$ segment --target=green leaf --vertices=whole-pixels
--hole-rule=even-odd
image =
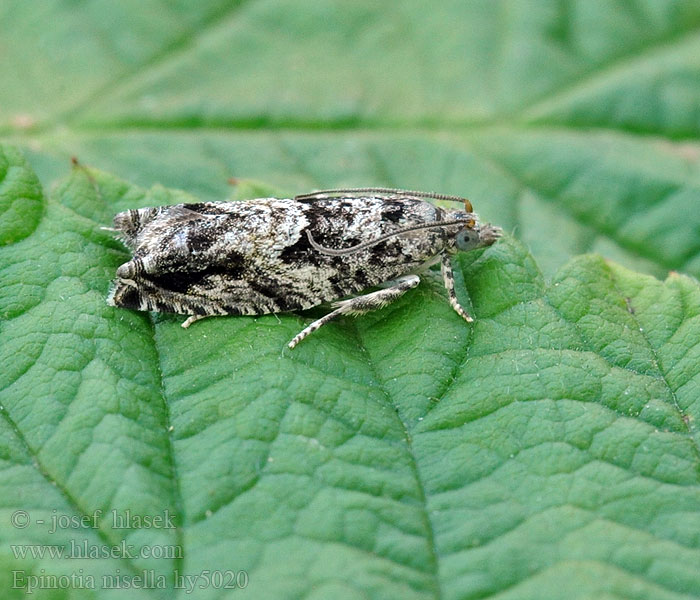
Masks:
[[[43,598],[113,598],[102,577],[146,578],[127,593],[134,598],[218,598],[246,592],[254,598],[691,598],[700,594],[700,432],[700,288],[691,278],[673,274],[663,283],[591,255],[574,258],[547,284],[525,246],[509,236],[490,248],[459,257],[458,295],[469,302],[477,320],[470,327],[451,310],[438,273],[428,272],[420,286],[389,307],[366,316],[330,323],[290,352],[284,345],[309,319],[295,315],[211,318],[183,331],[179,315],[153,315],[109,307],[104,300],[112,276],[127,254],[103,227],[118,209],[193,200],[186,194],[157,186],[146,191],[102,172],[75,165],[69,177],[56,186],[33,233],[0,250],[0,538],[0,579],[8,598],[20,598],[28,576],[82,574],[82,596],[74,579],[67,592],[45,589]],[[49,545],[58,549],[130,547],[130,555],[80,561],[30,555]],[[171,587],[204,572],[245,572],[247,589],[225,592],[200,577],[192,594]],[[114,527],[128,515],[172,519],[173,527]],[[16,525],[18,510],[31,519],[27,528]]]
[[[30,165],[9,145],[0,150],[0,582],[6,597],[25,597],[15,573],[95,575],[97,585],[44,586],[35,598],[113,598],[100,578],[105,573],[162,575],[171,587],[175,574],[228,569],[247,571],[251,598],[693,598],[699,596],[698,285],[675,271],[700,277],[700,4],[694,0],[555,1],[507,0],[368,2],[292,0],[168,2],[125,0],[118,2],[0,2],[0,138],[22,148]],[[329,325],[290,353],[284,347],[310,315],[206,320],[183,332],[179,318],[115,310],[103,304],[110,280],[127,254],[103,227],[119,209],[200,199],[210,201],[368,184],[466,194],[482,216],[513,235],[483,253],[465,255],[456,273],[459,294],[479,318],[468,327],[451,311],[436,273],[394,305],[378,313]],[[19,559],[10,544],[53,544],[63,549],[73,543],[103,548],[122,543],[186,550],[184,558]],[[175,515],[176,529],[110,527],[111,511]],[[53,534],[35,520],[88,516],[102,509],[100,527],[61,527]],[[236,594],[199,579],[194,594],[179,589],[178,598],[219,598]],[[172,598],[147,580],[123,593],[129,597]],[[31,526],[10,525],[15,511],[28,511]],[[34,171],[51,191],[45,198]]]
[[[35,229],[43,211],[43,197],[40,183],[36,176],[20,153],[14,148],[0,148],[0,246],[13,243],[27,236]]]

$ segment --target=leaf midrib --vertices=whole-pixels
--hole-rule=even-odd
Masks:
[[[406,453],[410,461],[410,468],[414,475],[420,509],[426,533],[425,541],[430,557],[430,575],[433,585],[433,596],[436,600],[440,600],[443,596],[440,584],[438,552],[435,543],[434,525],[431,520],[427,504],[427,494],[420,471],[419,462],[414,451],[411,432],[407,423],[401,418],[399,405],[388,389],[384,386],[371,356],[366,350],[355,320],[352,320],[348,330],[352,331],[357,347],[360,356],[365,357],[365,362],[371,376],[375,383],[375,387],[384,397],[391,408],[390,412],[396,416],[404,436]]]
[[[156,371],[158,387],[158,396],[161,400],[164,419],[165,434],[167,439],[167,457],[171,472],[171,482],[172,504],[175,513],[174,517],[175,527],[175,548],[180,549],[180,556],[176,556],[173,560],[172,574],[185,572],[184,568],[186,553],[184,541],[184,527],[185,519],[184,504],[181,491],[181,482],[177,463],[173,437],[172,416],[170,410],[170,406],[165,393],[161,353],[156,342],[155,327],[153,313],[148,313],[147,320],[149,325],[150,339],[157,357],[156,364]]]

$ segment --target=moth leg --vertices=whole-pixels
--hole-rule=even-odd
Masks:
[[[181,327],[186,329],[195,322],[202,319],[208,318],[211,315],[190,315],[181,325]]]
[[[446,253],[442,253],[441,268],[444,285],[448,293],[449,301],[455,311],[468,322],[473,322],[474,320],[460,304],[456,296],[454,285],[454,278],[449,255]]]
[[[325,324],[341,315],[360,315],[381,308],[397,299],[408,290],[417,286],[421,280],[415,275],[407,275],[397,279],[394,285],[368,294],[337,302],[333,306],[338,308],[312,323],[299,333],[287,344],[291,350],[302,340]]]

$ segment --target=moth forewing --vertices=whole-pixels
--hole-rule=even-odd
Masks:
[[[364,188],[352,190],[328,190],[289,199],[265,198],[235,202],[185,204],[125,211],[115,216],[114,227],[134,256],[119,268],[107,300],[111,305],[128,308],[188,315],[183,327],[209,315],[257,315],[306,309],[333,301],[336,309],[304,329],[288,344],[291,348],[313,331],[337,316],[362,314],[388,304],[419,283],[418,271],[432,262],[441,261],[443,277],[451,306],[467,321],[473,320],[456,299],[449,255],[493,244],[501,234],[500,228],[487,224],[481,225],[468,200],[454,196],[380,188]],[[430,198],[461,202],[467,210],[446,210],[426,201]],[[363,290],[389,283],[383,290],[342,300]]]

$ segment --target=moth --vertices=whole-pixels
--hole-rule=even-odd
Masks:
[[[205,202],[129,210],[115,215],[113,228],[134,256],[118,268],[107,300],[110,305],[126,308],[189,315],[182,325],[185,329],[197,320],[214,315],[256,315],[303,310],[331,301],[334,310],[307,326],[288,343],[290,349],[325,324],[342,315],[359,315],[385,306],[419,284],[419,272],[439,261],[450,304],[465,321],[473,320],[456,298],[451,258],[456,252],[491,246],[501,235],[500,227],[480,223],[468,199],[443,194],[382,188],[324,190],[287,199],[265,198],[233,202]],[[459,202],[464,210],[448,210],[435,205],[429,199]],[[382,289],[356,296],[360,291],[382,285]]]

